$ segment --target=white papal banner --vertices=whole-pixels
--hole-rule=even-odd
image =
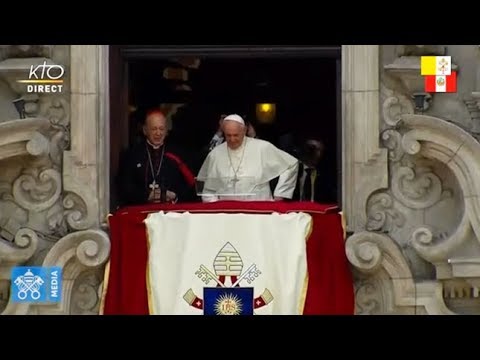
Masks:
[[[161,212],[149,214],[145,220],[149,244],[149,253],[147,275],[150,314],[223,315],[248,314],[302,315],[308,283],[306,245],[311,227],[312,217],[306,213],[272,214],[214,214],[168,213]]]

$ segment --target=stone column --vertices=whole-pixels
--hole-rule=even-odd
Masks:
[[[342,45],[342,135],[343,149],[342,153],[343,179],[342,183],[343,189],[343,209],[347,224],[347,230],[353,232],[365,229],[366,221],[366,203],[369,196],[372,192],[380,188],[386,188],[388,184],[387,150],[379,148],[379,123],[380,119],[379,102],[379,45]]]
[[[108,150],[108,64],[108,46],[100,45],[71,45],[71,150],[64,153],[63,172],[64,190],[72,194],[64,200],[68,206],[76,210],[69,219],[70,226],[77,230],[92,228],[97,228],[104,222],[108,212],[109,193]]]

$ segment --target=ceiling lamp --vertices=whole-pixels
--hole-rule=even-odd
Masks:
[[[259,103],[257,104],[256,105],[256,117],[258,122],[263,124],[267,124],[271,123],[275,120],[276,112],[276,104],[272,103]]]

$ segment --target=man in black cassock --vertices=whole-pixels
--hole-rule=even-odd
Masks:
[[[193,173],[180,157],[165,141],[168,133],[166,116],[158,109],[148,111],[142,128],[146,140],[126,151],[120,163],[118,182],[119,195],[121,206],[151,203],[166,203],[187,202],[195,199],[195,179]]]

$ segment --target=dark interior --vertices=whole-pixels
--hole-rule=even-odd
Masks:
[[[188,69],[188,81],[166,80],[163,76],[163,69],[170,65],[176,66],[168,61],[139,61],[131,63],[129,68],[130,90],[130,103],[138,109],[132,116],[132,122],[139,121],[144,115],[145,109],[165,103],[188,103],[174,115],[172,120],[173,126],[170,140],[189,147],[194,153],[207,144],[215,132],[220,114],[237,113],[244,116],[255,126],[259,137],[277,144],[279,136],[291,132],[299,139],[303,136],[320,136],[327,144],[328,148],[336,149],[336,81],[335,61],[331,59],[273,59],[203,59],[198,69]],[[255,104],[259,102],[275,102],[277,107],[276,119],[272,124],[262,125],[255,119]],[[190,87],[191,91],[174,90],[183,83]]]

